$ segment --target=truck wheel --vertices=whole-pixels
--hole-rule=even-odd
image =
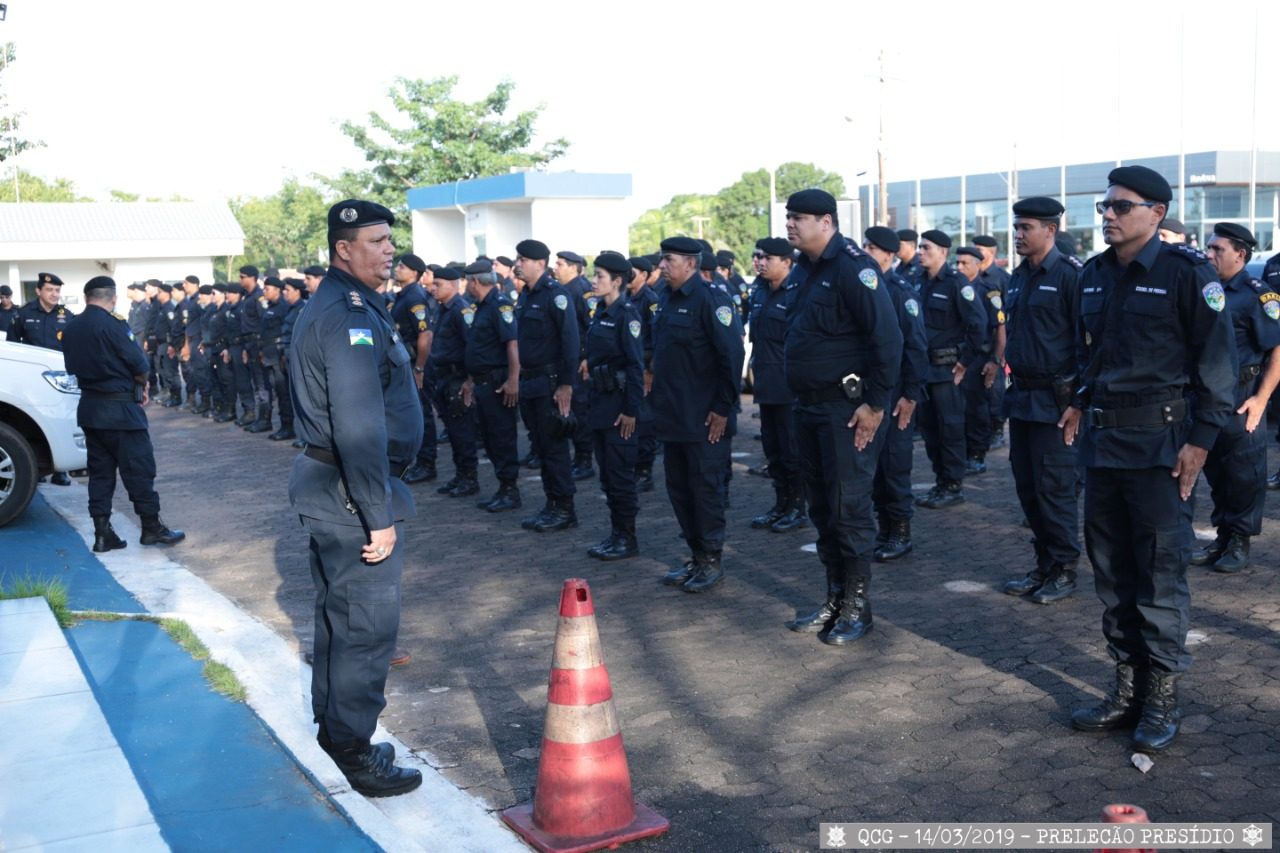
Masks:
[[[37,481],[37,461],[34,451],[23,435],[8,425],[0,422],[0,526],[7,524],[25,510],[34,495]]]

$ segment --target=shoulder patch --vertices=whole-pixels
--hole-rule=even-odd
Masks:
[[[374,346],[374,342],[371,330],[362,328],[352,328],[348,330],[349,332],[349,341],[351,346]]]
[[[628,322],[628,329],[633,338],[639,338],[641,334],[641,324],[639,320],[632,320]]]
[[[722,324],[727,327],[731,325],[733,316],[733,310],[727,306],[720,306],[715,309],[715,316]]]
[[[879,278],[873,269],[865,268],[858,272],[859,281],[871,290],[877,290]]]
[[[976,297],[976,293],[974,289],[971,285],[966,284],[962,287],[960,292],[962,297],[967,301],[973,302]]]
[[[992,290],[987,293],[987,298],[996,309],[1002,309],[1002,296],[999,290]]]
[[[1272,320],[1280,320],[1280,295],[1270,290],[1264,290],[1259,297],[1265,314]]]
[[[498,309],[503,321],[509,324],[514,322],[514,307],[508,304],[501,304]]]
[[[425,319],[426,315],[426,305],[416,305],[410,310],[415,319],[420,321]]]
[[[911,317],[919,317],[919,302],[914,298],[910,298],[905,301],[904,306],[905,310]]]
[[[554,303],[557,308],[562,311],[566,310],[568,303],[567,297],[563,294],[559,294],[554,297]]]
[[[469,305],[462,309],[461,313],[465,323],[468,327],[474,322],[475,306]]]
[[[1217,312],[1221,312],[1224,308],[1226,303],[1225,293],[1222,285],[1215,281],[1208,284],[1202,289],[1202,293],[1206,302],[1211,309]]]

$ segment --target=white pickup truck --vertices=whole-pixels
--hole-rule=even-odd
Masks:
[[[87,466],[86,441],[75,417],[80,394],[75,376],[66,373],[62,352],[0,340],[0,527],[17,517],[30,503],[39,479],[53,472],[68,472],[83,469]]]

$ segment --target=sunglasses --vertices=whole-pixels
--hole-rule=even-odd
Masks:
[[[1159,203],[1149,201],[1135,202],[1128,200],[1115,200],[1109,201],[1106,200],[1095,203],[1095,209],[1099,215],[1104,215],[1109,209],[1114,211],[1117,216],[1124,216],[1131,212],[1133,208],[1138,206],[1152,208]]]

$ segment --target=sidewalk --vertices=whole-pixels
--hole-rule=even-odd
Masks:
[[[98,556],[86,547],[92,524],[83,516],[84,486],[44,487],[25,515],[0,531],[0,573],[7,583],[26,576],[60,579],[67,587],[70,609],[126,614],[114,620],[85,619],[62,631],[42,598],[0,601],[0,816],[0,849],[114,850],[437,849],[437,842],[459,850],[525,850],[479,803],[442,781],[433,769],[393,738],[401,764],[420,767],[426,778],[420,792],[375,803],[355,793],[315,743],[306,706],[309,672],[274,634],[170,560],[182,551],[138,547],[138,531],[125,518],[112,519],[129,548]],[[213,659],[229,665],[249,691],[249,706],[214,693],[202,675],[202,667],[155,622],[139,620],[141,615],[185,620],[210,648]]]

